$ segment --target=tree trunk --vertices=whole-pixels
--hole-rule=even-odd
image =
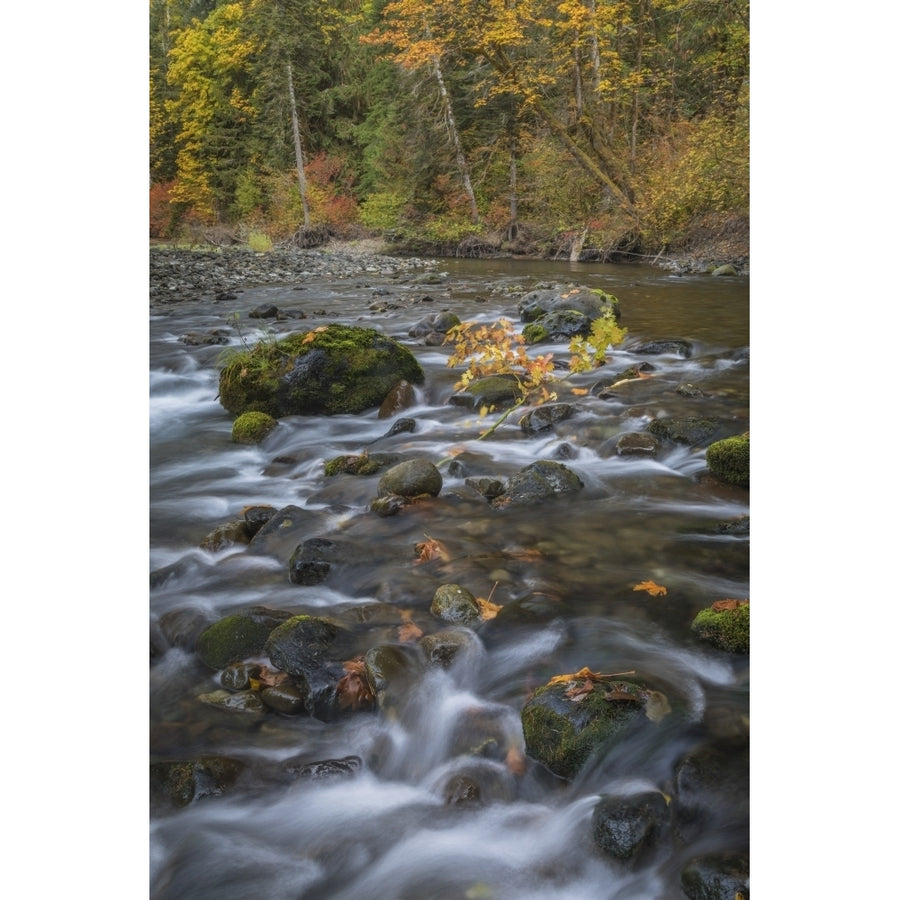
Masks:
[[[479,213],[468,167],[462,147],[455,121],[449,95],[444,82],[438,58],[433,57],[433,68],[446,118],[448,130],[455,153],[457,164],[470,205],[472,222],[477,225],[479,221]]]
[[[310,214],[308,200],[308,191],[304,168],[304,157],[297,112],[291,62],[286,62],[286,68],[292,125],[293,137],[299,188],[303,212],[304,226],[310,226]]]
[[[510,166],[509,170],[510,186],[510,220],[507,229],[507,236],[508,240],[512,241],[516,240],[518,233],[517,210],[517,141],[515,131],[510,135]]]

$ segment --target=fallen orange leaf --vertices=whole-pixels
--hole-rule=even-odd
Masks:
[[[660,595],[665,596],[667,593],[667,588],[657,584],[651,580],[646,580],[633,587],[633,591],[645,591],[652,596],[656,596]]]
[[[714,601],[711,605],[712,610],[717,611],[735,610],[740,606],[749,605],[749,601],[747,600],[740,601],[735,599],[725,599]]]

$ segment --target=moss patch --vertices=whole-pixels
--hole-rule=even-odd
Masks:
[[[745,654],[749,653],[750,635],[749,602],[742,602],[733,609],[716,610],[712,607],[699,611],[692,624],[692,631],[702,639],[727,652]]]
[[[257,444],[263,441],[277,425],[277,420],[267,413],[256,411],[251,411],[240,415],[233,424],[232,431],[232,441],[240,444]]]
[[[748,436],[737,436],[718,441],[710,445],[706,453],[706,462],[711,473],[718,479],[727,483],[749,488],[750,480],[750,449]]]

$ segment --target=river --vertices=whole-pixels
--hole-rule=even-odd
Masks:
[[[397,634],[374,612],[392,607],[428,634],[442,625],[428,610],[437,585],[456,582],[504,607],[539,597],[559,613],[484,623],[464,667],[426,672],[399,712],[360,712],[327,724],[306,716],[230,714],[197,701],[220,685],[189,648],[157,639],[150,672],[150,761],[220,755],[241,760],[245,767],[234,787],[178,810],[154,810],[149,826],[152,900],[283,898],[566,900],[681,897],[677,875],[699,853],[748,850],[746,819],[666,843],[644,866],[615,865],[593,850],[590,825],[593,806],[606,794],[640,787],[670,792],[675,764],[698,740],[709,717],[749,719],[749,662],[701,643],[689,629],[696,612],[722,598],[749,598],[749,535],[719,527],[749,514],[749,491],[717,483],[705,474],[704,448],[667,444],[654,459],[617,455],[617,439],[665,415],[714,415],[731,435],[749,431],[749,279],[671,274],[648,267],[498,260],[441,260],[442,284],[416,284],[412,278],[316,276],[239,292],[230,299],[186,301],[150,311],[150,620],[155,635],[164,621],[208,622],[253,606],[329,615],[369,607],[373,644]],[[408,337],[411,325],[440,308],[484,323],[506,316],[519,326],[515,292],[544,280],[601,288],[619,298],[627,340],[609,354],[606,368],[574,377],[571,383],[588,390],[603,373],[650,361],[653,375],[624,385],[612,399],[582,393],[575,416],[538,435],[525,434],[512,417],[488,440],[476,440],[486,425],[474,413],[446,402],[461,371],[447,368],[448,349]],[[332,322],[374,326],[412,349],[427,375],[406,415],[416,421],[415,431],[384,437],[392,423],[377,414],[285,418],[260,447],[231,443],[231,418],[217,401],[220,346],[190,346],[182,335],[229,327],[229,346]],[[623,746],[567,783],[531,761],[512,768],[501,759],[460,754],[454,738],[466,717],[488,718],[521,747],[520,711],[530,692],[553,676],[585,668],[607,672],[639,670],[689,709],[684,724]],[[309,537],[334,536],[356,548],[356,564],[340,566],[319,586],[291,584],[285,559],[238,545],[202,550],[203,538],[251,505],[298,506],[308,515]],[[369,448],[438,460],[455,455],[438,500],[385,518],[369,512],[377,478],[323,475],[325,460]],[[505,478],[537,459],[562,459],[586,485],[573,499],[517,510],[495,510],[465,485],[469,475]],[[353,778],[286,778],[285,762],[349,758],[360,761]],[[482,779],[482,803],[447,803],[445,786],[462,771]],[[646,357],[632,352],[641,342],[662,338],[687,339],[693,354]],[[248,310],[263,304],[304,310],[303,320],[250,320]],[[414,547],[432,538],[446,553],[431,561],[418,561]],[[667,588],[663,596],[632,590],[647,579]],[[702,400],[676,391],[686,383],[702,390]]]

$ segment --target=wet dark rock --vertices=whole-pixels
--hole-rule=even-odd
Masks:
[[[566,696],[571,683],[549,684],[539,688],[523,707],[521,716],[527,754],[561,777],[571,780],[588,760],[600,757],[631,728],[649,724],[644,708],[640,686],[630,682],[616,681],[616,691],[634,696],[635,700],[607,699],[607,694],[614,690],[610,682],[598,682],[584,700],[576,703]]]
[[[390,713],[397,711],[404,706],[409,695],[417,686],[422,677],[423,665],[421,657],[415,648],[406,645],[388,644],[370,648],[365,655],[365,673],[368,684],[375,696],[379,710]]]
[[[424,636],[421,640],[419,645],[428,663],[443,668],[450,668],[459,660],[465,660],[480,652],[481,646],[475,634],[469,629],[446,629]]]
[[[677,443],[693,446],[706,442],[715,435],[720,425],[717,419],[696,417],[663,417],[653,420],[647,427],[649,432],[658,437]]]
[[[553,454],[553,459],[569,460],[577,458],[578,454],[578,450],[570,444],[566,442],[563,442],[556,447]]]
[[[659,791],[650,791],[628,796],[605,796],[595,805],[592,817],[592,834],[595,845],[602,854],[620,860],[635,860],[655,845],[668,827],[670,819],[669,806],[664,796]]]
[[[409,499],[423,495],[436,496],[440,493],[443,483],[441,473],[434,464],[427,460],[417,458],[400,463],[387,470],[378,483],[377,493],[379,498],[395,495]]]
[[[403,433],[411,433],[415,431],[416,426],[416,422],[414,419],[405,417],[397,420],[383,437],[391,437]]]
[[[270,304],[264,304],[251,309],[248,314],[249,318],[259,319],[276,318],[279,311],[276,305]]]
[[[439,345],[443,343],[449,330],[461,324],[459,317],[453,313],[441,311],[427,316],[416,323],[410,328],[408,333],[410,337],[421,338],[432,338],[432,344]]]
[[[225,345],[229,343],[230,333],[220,329],[216,329],[208,333],[190,332],[186,333],[179,338],[183,343],[189,346],[198,346]]]
[[[311,663],[328,658],[332,647],[342,628],[333,621],[310,615],[298,615],[290,617],[271,630],[264,645],[264,652],[278,669],[293,676],[304,674]]]
[[[248,552],[269,555],[287,560],[302,540],[319,530],[326,519],[325,514],[293,505],[289,505],[277,511],[253,537],[248,548]]]
[[[577,336],[586,337],[591,333],[592,318],[580,311],[569,309],[560,309],[543,315],[524,326],[522,333],[525,343],[531,345],[545,342],[558,341],[567,341]]]
[[[750,798],[749,794],[750,772],[749,742],[729,741],[701,745],[689,751],[676,765],[674,778],[673,816],[679,837],[688,843],[703,834],[730,832],[743,838],[748,826]]]
[[[521,399],[522,393],[518,379],[513,375],[492,375],[477,379],[470,383],[465,390],[452,395],[448,400],[450,404],[472,409],[479,409],[484,406],[502,408],[511,405]]]
[[[750,531],[750,516],[742,516],[736,519],[727,522],[719,523],[716,527],[716,531],[721,534],[742,535],[749,535]]]
[[[684,383],[677,386],[675,390],[678,395],[691,399],[702,399],[705,395],[703,391],[690,383]]]
[[[492,500],[501,495],[504,491],[506,486],[504,482],[498,479],[486,477],[470,477],[465,480],[466,485],[470,487],[488,500]]]
[[[276,514],[276,510],[273,506],[262,505],[250,507],[244,510],[244,521],[251,538],[255,536]]]
[[[403,459],[398,453],[384,453],[375,452],[371,453],[338,456],[325,462],[324,473],[328,477],[340,474],[347,474],[364,476],[374,474],[383,469],[395,465]]]
[[[651,434],[640,432],[631,432],[622,435],[617,441],[616,448],[617,456],[632,456],[653,457],[658,453],[660,446],[660,441]]]
[[[571,418],[575,411],[575,407],[567,403],[555,403],[540,406],[524,415],[519,421],[519,425],[523,432],[530,434],[536,434],[552,428],[556,423]]]
[[[300,779],[316,780],[352,777],[361,771],[363,763],[359,756],[348,756],[346,757],[306,762],[299,759],[288,760],[284,765],[284,770]]]
[[[481,622],[480,610],[474,594],[457,584],[445,584],[438,587],[434,595],[431,606],[432,614],[448,622],[465,626],[471,626]]]
[[[266,707],[285,714],[295,715],[306,711],[307,694],[299,687],[290,683],[267,687],[260,691],[260,699]]]
[[[240,691],[250,689],[251,678],[257,678],[261,671],[261,665],[253,663],[237,663],[225,667],[221,672],[219,680],[223,688],[230,691]]]
[[[318,559],[303,559],[301,549],[300,556],[294,555],[289,562],[289,580],[296,585],[310,586],[322,583],[326,579],[332,565],[328,562]]]
[[[169,646],[182,648],[191,652],[195,649],[199,636],[211,623],[210,614],[204,611],[193,609],[175,609],[162,614],[159,619],[159,628]]]
[[[207,756],[196,759],[165,761],[150,764],[150,791],[151,803],[156,806],[183,808],[200,799],[220,795],[233,786],[244,768],[244,764],[240,760],[219,756]]]
[[[481,805],[482,795],[478,782],[472,777],[461,774],[455,774],[448,779],[441,789],[441,795],[446,805]]]
[[[599,290],[567,285],[559,288],[543,288],[532,291],[523,296],[518,305],[518,309],[521,320],[528,323],[541,320],[545,316],[560,310],[574,310],[584,315],[590,320],[605,317],[612,317],[618,321],[620,315],[618,299],[612,295]]]
[[[504,492],[491,501],[495,507],[534,505],[554,497],[583,490],[584,484],[574,472],[562,463],[548,460],[540,460],[522,469],[510,478]]]
[[[242,661],[260,654],[272,630],[290,617],[290,613],[255,606],[249,611],[230,615],[209,626],[199,637],[197,643],[197,653],[203,663],[212,669],[219,670],[232,663]]]
[[[492,761],[474,759],[466,762],[438,785],[438,792],[445,804],[476,807],[493,802],[510,802],[515,796],[515,787],[511,773],[505,765]]]
[[[381,405],[379,409],[378,418],[389,418],[399,412],[411,407],[415,401],[415,393],[413,385],[406,380],[402,380],[391,388]]]
[[[741,852],[711,854],[695,858],[688,863],[681,872],[680,881],[681,888],[688,900],[735,900],[739,898],[750,900],[749,877],[749,855]]]
[[[256,715],[264,712],[264,707],[258,693],[250,690],[231,692],[223,689],[199,695],[197,699],[202,703],[230,713],[247,714]]]
[[[220,525],[204,537],[200,543],[202,549],[214,552],[238,544],[245,545],[250,543],[251,535],[244,520],[237,520]]]
[[[409,503],[406,499],[395,494],[391,494],[384,497],[379,497],[371,502],[370,507],[372,512],[382,517],[389,517],[398,514]]]
[[[688,341],[681,339],[665,339],[646,342],[641,344],[632,350],[633,353],[644,355],[657,355],[672,354],[680,356],[684,358],[691,358],[693,351],[692,344]]]

